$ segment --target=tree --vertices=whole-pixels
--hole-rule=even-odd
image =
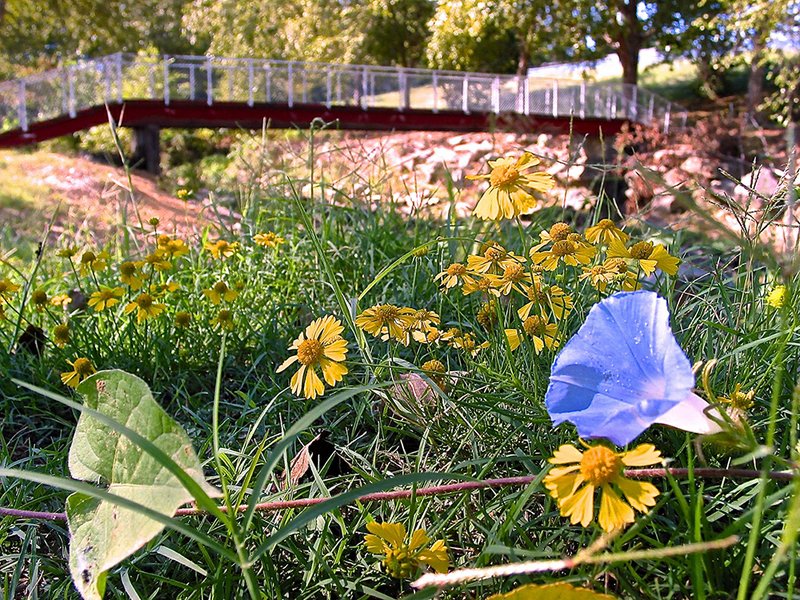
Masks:
[[[429,22],[434,13],[435,7],[431,0],[369,0],[360,16],[363,26],[364,37],[361,46],[361,55],[365,61],[385,65],[395,65],[407,67],[418,66],[424,62],[426,45],[431,34]]]

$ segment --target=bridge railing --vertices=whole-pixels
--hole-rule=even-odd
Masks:
[[[373,108],[491,113],[511,113],[560,117],[619,119],[655,124],[664,130],[686,124],[686,111],[646,90],[619,83],[595,83],[452,71],[241,58],[182,56],[154,57],[119,53],[101,58],[83,61],[22,79],[0,83],[0,129],[26,129],[33,123],[61,116],[73,117],[81,110],[106,103],[118,103],[124,100],[157,100],[168,104],[178,101],[195,101],[213,105],[227,102],[260,104],[345,106],[365,110]]]

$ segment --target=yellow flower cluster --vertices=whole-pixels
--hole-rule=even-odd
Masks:
[[[447,572],[449,564],[446,545],[444,540],[437,540],[433,544],[424,529],[416,529],[408,540],[406,528],[403,524],[388,522],[380,523],[373,521],[367,524],[367,528],[370,533],[365,536],[365,546],[370,553],[384,557],[382,563],[388,574],[396,579],[404,579],[416,576],[423,566],[428,566],[438,573],[443,573]]]

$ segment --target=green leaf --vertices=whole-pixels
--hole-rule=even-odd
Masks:
[[[108,491],[169,517],[182,505],[192,500],[192,495],[164,465],[126,437],[87,414],[81,414],[69,454],[69,470],[74,478],[108,485]],[[107,571],[135,552],[164,529],[164,525],[140,512],[77,492],[68,496],[66,510],[70,534],[70,569],[75,584],[85,600],[100,600],[103,596]],[[146,383],[134,375],[115,370],[98,372],[80,385],[77,390],[85,397],[85,405],[128,427],[159,448],[211,495],[220,495],[205,481],[200,462],[185,431],[156,403]]]

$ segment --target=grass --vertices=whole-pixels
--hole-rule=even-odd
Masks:
[[[121,303],[99,314],[89,309],[22,306],[36,288],[51,295],[79,288],[86,296],[100,284],[119,285],[117,267],[123,259],[141,260],[155,249],[158,225],[136,233],[129,243],[109,241],[108,269],[79,277],[56,251],[72,243],[69,237],[50,241],[39,260],[15,255],[4,260],[0,275],[25,286],[6,304],[7,321],[0,323],[0,396],[0,466],[66,476],[67,454],[77,414],[69,408],[13,384],[9,376],[68,395],[58,376],[77,355],[89,358],[97,368],[119,368],[141,376],[151,386],[158,402],[186,429],[213,485],[227,488],[230,502],[249,501],[255,474],[279,448],[259,501],[338,495],[400,475],[419,486],[431,484],[420,474],[436,472],[435,481],[447,483],[458,477],[487,478],[540,474],[558,445],[578,442],[571,425],[553,429],[543,402],[555,350],[509,352],[499,324],[487,332],[475,316],[485,300],[456,289],[443,294],[432,278],[450,263],[478,253],[481,242],[491,239],[522,255],[563,213],[551,209],[521,223],[487,224],[469,219],[440,222],[379,207],[341,187],[332,204],[303,193],[306,183],[324,181],[320,175],[308,172],[287,177],[254,177],[240,192],[241,222],[220,222],[167,270],[148,272],[149,284],[179,283],[180,288],[159,296],[166,314],[140,325],[121,310],[136,294],[127,290]],[[408,581],[391,579],[362,545],[368,520],[400,522],[447,541],[452,569],[573,555],[599,538],[598,526],[570,525],[536,477],[530,485],[383,502],[356,502],[313,514],[297,509],[256,515],[235,525],[246,553],[262,552],[250,567],[261,598],[400,598],[414,593]],[[797,453],[795,374],[799,368],[796,301],[777,311],[764,304],[766,295],[779,279],[788,285],[789,298],[796,298],[794,271],[745,243],[717,245],[639,226],[627,228],[634,237],[662,240],[691,267],[673,278],[662,274],[643,283],[669,300],[675,334],[692,362],[716,360],[701,395],[729,396],[737,382],[754,391],[755,405],[744,416],[757,445],[742,434],[703,444],[677,430],[654,426],[637,441],[654,443],[677,467],[793,468]],[[791,597],[797,564],[794,539],[784,526],[798,518],[796,486],[771,480],[653,479],[661,494],[654,509],[606,545],[609,552],[665,548],[739,535],[741,541],[725,550],[609,564],[584,564],[567,571],[465,583],[443,592],[443,598],[483,598],[527,582],[564,581],[627,598],[719,598],[752,593],[758,584],[773,598]],[[110,572],[106,598],[253,598],[237,566],[181,534],[165,531]],[[77,598],[65,560],[68,538],[62,522],[5,518],[0,523],[0,569],[5,597]],[[277,366],[292,353],[286,348],[313,318],[333,313],[346,325],[349,373],[341,384],[316,401],[294,396],[287,388],[291,371],[276,373]],[[441,328],[459,327],[492,344],[474,357],[451,346],[387,343],[347,326],[358,312],[379,302],[433,310],[442,316]],[[390,393],[391,386],[433,357],[459,377],[423,403]],[[65,494],[39,484],[5,477],[0,495],[0,506],[31,510],[62,511]],[[600,294],[569,269],[560,269],[553,280],[574,295],[575,309],[559,326],[563,341],[576,332]],[[298,484],[284,490],[282,471],[320,433],[327,441]],[[328,398],[351,389],[353,394],[315,418],[284,451],[278,446],[292,426]],[[222,522],[206,516],[181,518],[233,552],[232,535]],[[201,244],[221,238],[241,245],[229,259],[214,260]],[[231,302],[213,305],[202,291],[222,280],[239,293]],[[18,339],[28,325],[40,327],[48,339],[38,353]],[[256,246],[251,236],[269,229],[287,240],[275,249]],[[51,342],[54,325],[68,319],[73,337],[62,349]],[[223,307],[232,309],[234,326],[229,332],[211,324]],[[501,303],[496,318],[515,324],[513,307]],[[187,329],[173,324],[177,310],[194,315]],[[23,241],[5,226],[6,251]],[[259,165],[258,149],[242,160]],[[769,579],[746,580],[769,569]],[[780,547],[783,559],[769,565]],[[428,243],[429,253],[413,252]]]

